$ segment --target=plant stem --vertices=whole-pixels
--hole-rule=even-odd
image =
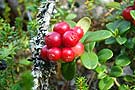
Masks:
[[[116,78],[113,78],[116,85],[119,87],[120,85]]]
[[[96,73],[94,72],[93,71],[89,81],[89,87],[90,87],[92,82],[94,78]]]

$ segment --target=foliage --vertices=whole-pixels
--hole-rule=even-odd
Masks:
[[[69,5],[68,9],[62,8],[60,3],[57,3],[57,12],[51,20],[52,28],[55,23],[61,21],[65,21],[69,23],[71,27],[77,26],[81,26],[84,30],[85,34],[81,41],[85,47],[85,52],[81,56],[76,58],[73,62],[69,63],[62,63],[61,67],[61,71],[63,76],[67,81],[72,80],[79,71],[78,66],[81,65],[81,68],[86,68],[84,69],[91,72],[95,72],[96,74],[93,79],[90,80],[94,83],[96,82],[93,80],[98,80],[97,89],[102,90],[135,90],[135,72],[134,68],[135,58],[135,51],[134,53],[135,45],[135,25],[132,23],[123,19],[121,15],[123,9],[128,6],[133,5],[134,0],[124,0],[120,3],[117,2],[103,3],[102,0],[94,0],[83,2],[86,6],[86,10],[83,11],[86,15],[78,21],[75,19],[79,16],[74,12],[75,4],[74,0],[68,0]],[[39,6],[40,0],[32,0],[34,1],[26,0],[18,0],[18,3],[24,6],[24,11],[22,12],[18,7],[17,11],[19,15],[13,19],[12,18],[11,9],[7,2],[4,2],[5,6],[5,10],[0,19],[0,60],[5,60],[7,64],[7,68],[0,72],[0,90],[30,90],[33,84],[33,79],[30,73],[32,63],[28,60],[30,55],[29,46],[29,42],[30,38],[36,35],[36,30],[38,27],[37,23],[35,19],[37,11],[37,7]],[[86,83],[86,77],[77,77],[75,83],[76,81],[76,86],[77,90],[88,90],[89,86]],[[107,12],[97,19],[94,15],[92,10],[98,6],[102,6]],[[30,15],[28,19],[25,19],[24,14],[26,12],[30,12]],[[130,13],[135,20],[135,10],[132,10]],[[81,64],[77,63],[81,60]],[[47,1],[43,0],[41,1]]]
[[[84,77],[76,77],[76,85],[77,89],[75,90],[88,90],[88,85],[86,83],[86,78]]]

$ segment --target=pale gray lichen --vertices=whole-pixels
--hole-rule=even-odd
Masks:
[[[40,58],[39,54],[40,56],[40,50],[45,44],[43,38],[48,32],[48,28],[49,30],[51,16],[56,12],[55,7],[55,0],[48,0],[44,3],[41,3],[41,6],[39,7],[39,11],[37,15],[37,21],[39,25],[39,30],[38,28],[37,36],[33,37],[30,41],[30,46],[32,54],[32,59],[33,63],[32,74],[34,78],[34,87],[33,85],[32,90],[49,90],[49,78],[50,78],[52,73],[56,73],[55,68],[55,63],[53,62],[48,61],[44,61]]]

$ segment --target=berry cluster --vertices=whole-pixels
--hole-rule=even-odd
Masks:
[[[135,1],[133,6],[129,6],[125,8],[122,12],[122,15],[124,19],[131,22],[135,25],[135,21],[132,17],[130,13],[131,10],[135,10]]]
[[[42,47],[40,54],[41,58],[45,60],[46,60],[50,59],[48,60],[56,61],[61,60],[65,62],[69,62],[73,61],[76,56],[80,56],[83,52],[84,51],[84,47],[82,43],[78,41],[83,37],[83,35],[84,33],[82,28],[77,26],[73,27],[75,28],[70,28],[69,24],[68,24],[65,22],[60,22],[56,24],[55,25],[53,29],[53,32],[48,33],[44,38],[46,45]]]

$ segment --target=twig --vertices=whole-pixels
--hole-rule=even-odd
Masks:
[[[120,85],[116,78],[113,78],[116,85],[119,87]]]

